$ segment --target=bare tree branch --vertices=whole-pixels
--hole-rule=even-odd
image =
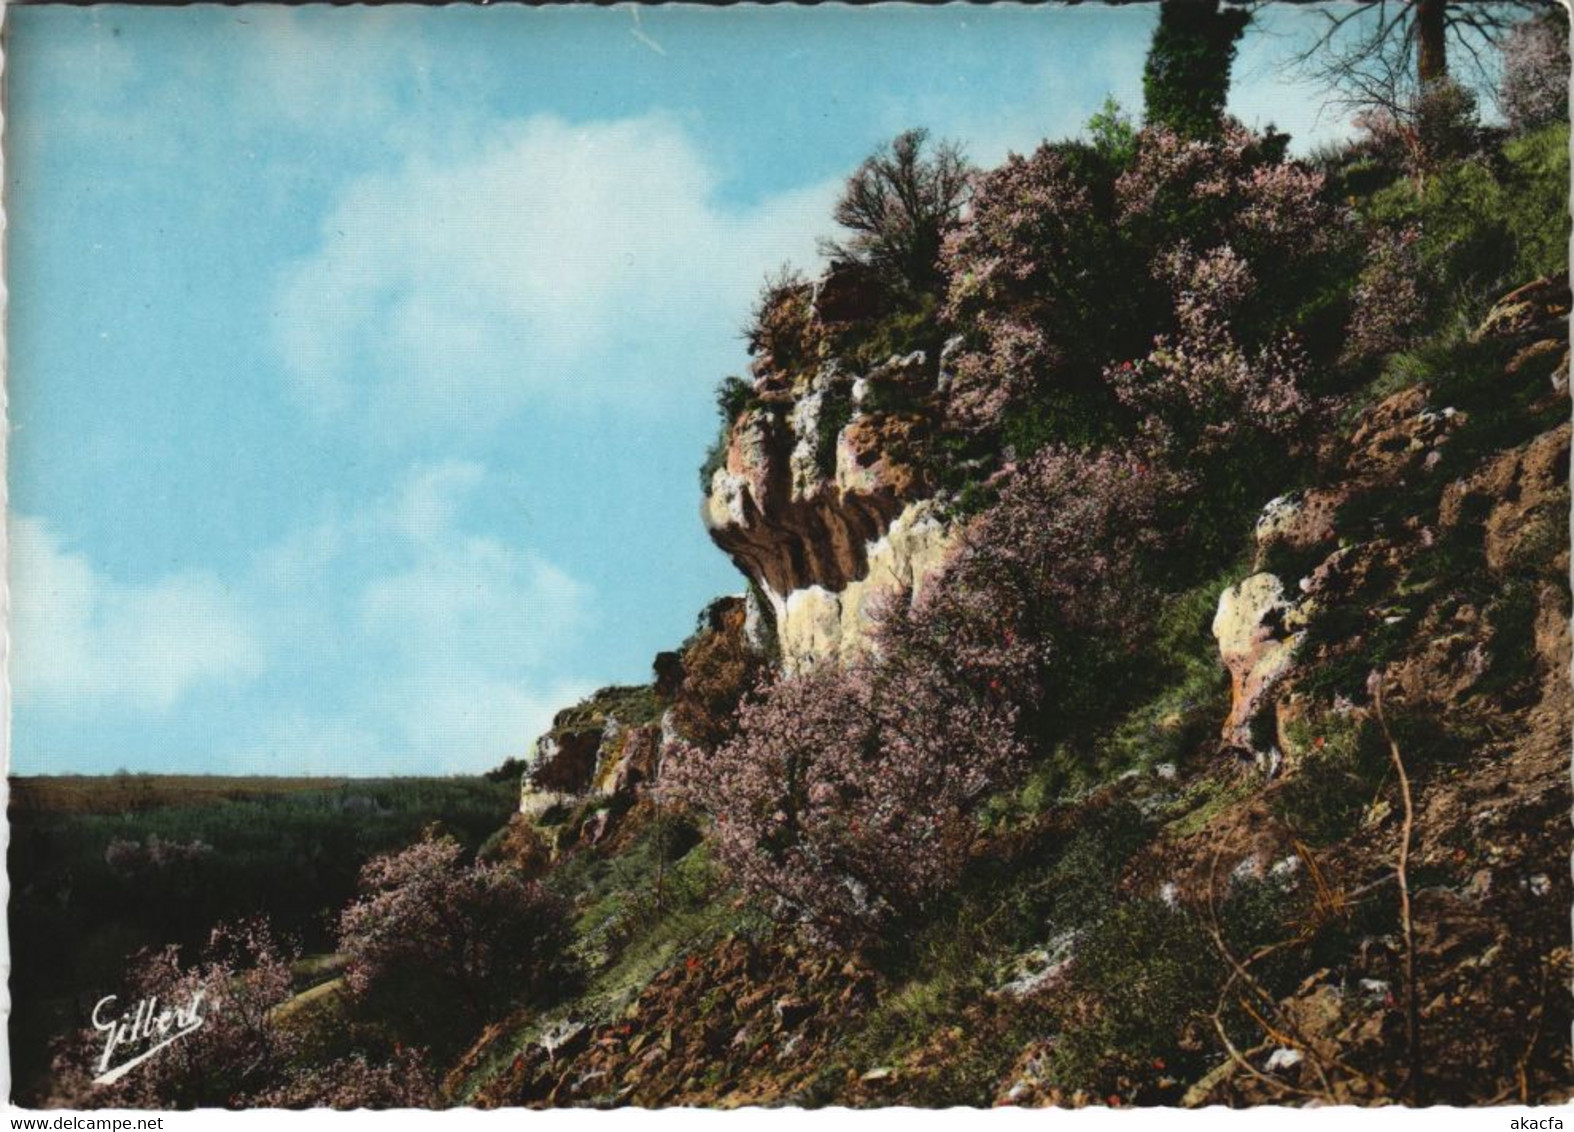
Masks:
[[[1313,43],[1295,55],[1292,64],[1346,107],[1392,109],[1411,103],[1425,84],[1451,75],[1445,56],[1457,50],[1464,66],[1455,66],[1451,77],[1479,86],[1490,85],[1494,77],[1489,49],[1498,47],[1507,33],[1524,19],[1554,6],[1557,0],[1363,0],[1339,12],[1323,12],[1323,25]]]

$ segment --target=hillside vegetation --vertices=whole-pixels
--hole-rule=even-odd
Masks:
[[[1209,146],[1107,124],[1094,141],[1051,146],[981,178],[970,217],[946,239],[947,294],[915,323],[907,299],[849,325],[816,316],[837,274],[772,292],[759,354],[753,402],[730,422],[794,411],[843,352],[902,325],[903,349],[953,335],[931,377],[872,405],[873,375],[847,427],[909,413],[924,447],[909,454],[967,533],[925,597],[883,611],[866,658],[756,687],[733,670],[731,726],[665,747],[656,792],[595,795],[536,819],[559,849],[547,878],[574,901],[591,994],[496,1025],[444,1081],[452,1101],[487,1104],[1196,1104],[1552,1101],[1568,1095],[1568,503],[1566,127],[1486,140],[1417,181],[1360,143],[1310,163],[1286,161],[1281,144],[1231,128]],[[698,662],[667,698],[676,717],[718,694],[712,629],[684,650]]]

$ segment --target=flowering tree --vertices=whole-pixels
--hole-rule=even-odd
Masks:
[[[744,703],[739,735],[714,751],[684,744],[665,763],[663,789],[669,797],[698,806],[712,815],[717,855],[747,891],[763,899],[779,918],[800,924],[821,941],[849,944],[868,939],[895,916],[918,908],[957,879],[971,839],[969,810],[1019,755],[1008,715],[984,701],[957,694],[938,674],[911,669],[899,674],[866,669],[845,673],[829,667],[775,684],[761,699]]]
[[[1019,733],[1042,745],[1108,697],[1107,668],[1128,656],[1138,645],[1157,605],[1157,592],[1147,567],[1178,525],[1171,507],[1187,486],[1187,479],[1135,450],[1113,449],[1091,452],[1050,445],[1017,469],[992,505],[963,530],[957,551],[938,581],[905,616],[897,606],[882,626],[881,643],[887,656],[914,655],[989,696],[1002,698],[1018,714]]]
[[[1330,250],[1345,226],[1342,215],[1319,197],[1325,180],[1320,173],[1284,159],[1285,135],[1256,134],[1231,121],[1215,142],[1192,141],[1165,130],[1143,130],[1133,165],[1116,179],[1117,223],[1143,250],[1150,265],[1164,261],[1182,241],[1201,252],[1227,243],[1249,262],[1294,270],[1311,256]]]
[[[1498,94],[1503,113],[1514,130],[1525,130],[1568,119],[1569,65],[1567,13],[1554,9],[1541,17],[1518,24],[1506,36],[1503,48],[1503,73]]]
[[[346,981],[350,990],[375,1014],[435,1049],[469,1036],[471,1028],[523,1001],[539,1000],[565,983],[568,973],[563,953],[569,938],[565,910],[558,899],[514,869],[502,864],[462,864],[460,846],[450,838],[435,838],[372,860],[361,871],[361,897],[340,913],[339,948],[348,958]]]

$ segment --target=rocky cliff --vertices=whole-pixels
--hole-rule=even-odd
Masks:
[[[868,349],[845,349],[847,329],[866,315],[856,269],[836,264],[820,280],[779,292],[767,320],[776,319],[778,334],[757,351],[747,401],[726,424],[701,510],[706,530],[752,583],[748,594],[713,602],[684,646],[655,658],[652,684],[636,688],[607,688],[559,714],[550,730],[536,741],[522,782],[520,811],[525,820],[546,827],[557,850],[584,836],[599,836],[633,798],[635,787],[651,780],[664,750],[677,737],[710,745],[729,737],[738,701],[766,671],[795,674],[822,663],[850,664],[865,647],[875,611],[887,600],[915,600],[941,569],[957,539],[957,528],[934,489],[934,450],[948,384],[942,349],[913,350],[870,363],[859,361]]]
[[[815,463],[808,442],[843,377],[828,362],[795,386],[773,370],[731,424],[705,509],[712,532],[766,596],[717,601],[681,648],[658,657],[650,687],[606,690],[558,717],[526,779],[525,804],[559,860],[615,864],[582,900],[598,924],[584,945],[603,959],[592,992],[554,1013],[484,1035],[450,1079],[450,1090],[478,1105],[993,1104],[1380,1102],[1403,1049],[1406,1001],[1413,1001],[1435,1095],[1471,1100],[1561,1097],[1567,1077],[1567,855],[1567,831],[1570,718],[1567,280],[1554,277],[1507,295],[1433,379],[1379,387],[1324,438],[1306,486],[1262,505],[1247,567],[1225,583],[1201,589],[1203,646],[1168,691],[1112,733],[1137,736],[1151,760],[1053,803],[1011,802],[981,844],[967,894],[918,969],[967,972],[940,1005],[906,1006],[934,988],[900,964],[891,975],[759,930],[733,899],[707,897],[707,848],[691,833],[666,865],[671,836],[639,790],[673,736],[714,746],[734,733],[738,703],[762,675],[855,655],[876,592],[923,587],[957,538],[928,494],[914,416],[854,409],[836,432],[835,462]],[[1210,1057],[1209,1017],[1241,1025],[1213,995],[1245,980],[1270,1037],[1230,1058]],[[1267,916],[1275,948],[1243,957],[1230,980],[1228,936]],[[1401,851],[1409,861],[1414,940],[1407,951],[1394,886]],[[1393,782],[1405,767],[1414,819],[1404,821]],[[994,917],[1017,943],[979,936],[973,921]],[[1141,971],[1153,988],[1132,1001],[1128,985]],[[931,373],[927,359],[902,358],[903,373]]]
[[[770,604],[785,670],[793,673],[823,661],[848,661],[863,645],[873,604],[887,593],[917,594],[943,562],[953,537],[942,510],[932,499],[932,447],[947,376],[938,351],[918,350],[868,365],[836,353],[838,331],[847,318],[848,267],[834,267],[816,284],[780,297],[779,308],[799,307],[800,323],[792,329],[799,348],[793,352],[762,350],[756,358],[751,403],[725,427],[722,459],[710,479],[701,514],[713,540],[759,588]]]
[[[555,716],[552,728],[537,739],[521,783],[520,813],[531,818],[541,818],[555,808],[588,796],[605,797],[631,790],[654,777],[661,725],[662,705],[651,686],[612,686],[600,690],[577,705],[563,709]]]
[[[606,687],[557,714],[550,729],[535,741],[522,778],[517,830],[525,841],[539,842],[550,860],[579,843],[595,844],[608,836],[656,779],[664,754],[678,738],[709,746],[725,741],[734,731],[739,700],[771,669],[774,646],[766,621],[751,597],[722,597],[701,612],[695,632],[677,649],[656,655],[649,685]]]

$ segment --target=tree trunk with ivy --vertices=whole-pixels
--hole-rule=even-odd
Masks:
[[[1221,127],[1237,42],[1250,18],[1249,13],[1237,7],[1221,8],[1220,0],[1163,0],[1144,72],[1144,97],[1148,124],[1166,127],[1186,137],[1204,139],[1217,136]]]
[[[1446,0],[1417,0],[1415,12],[1417,51],[1417,77],[1422,86],[1448,78]]]

